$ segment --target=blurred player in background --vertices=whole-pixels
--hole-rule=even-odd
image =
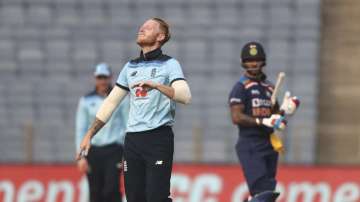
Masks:
[[[234,86],[230,94],[229,99],[232,121],[239,129],[239,139],[236,145],[236,149],[247,183],[251,196],[249,201],[254,202],[274,202],[280,193],[274,192],[276,185],[276,174],[278,158],[278,153],[273,148],[270,141],[270,136],[274,130],[283,130],[286,126],[282,115],[276,114],[279,110],[277,103],[274,107],[271,102],[271,97],[274,87],[266,78],[266,76],[262,70],[266,63],[266,56],[263,47],[258,42],[250,42],[243,47],[241,55],[242,65],[245,69],[245,72]]]
[[[164,20],[157,18],[151,18],[144,23],[139,29],[137,37],[137,43],[141,48],[140,56],[126,64],[123,68],[118,78],[116,85],[113,89],[100,108],[96,115],[96,119],[88,131],[82,142],[80,147],[81,151],[80,154],[86,155],[89,148],[91,139],[106,123],[116,107],[120,103],[127,93],[130,93],[130,110],[125,141],[124,156],[125,158],[124,165],[126,198],[128,202],[171,202],[170,193],[170,180],[173,160],[174,142],[174,138],[172,127],[174,123],[175,107],[175,102],[187,104],[191,101],[191,95],[189,87],[185,79],[180,65],[177,60],[169,56],[163,54],[161,48],[170,38],[169,26]]]
[[[121,166],[123,154],[123,144],[128,114],[129,105],[128,101],[124,101],[115,111],[112,117],[104,127],[103,129],[99,131],[100,135],[92,139],[91,144],[92,146],[86,158],[82,158],[77,161],[77,165],[80,172],[86,173],[88,178],[91,202],[121,202],[120,181]],[[94,73],[95,81],[95,89],[80,99],[76,116],[76,144],[77,152],[79,152],[80,144],[81,141],[90,127],[91,122],[95,119],[96,113],[106,97],[107,97],[112,88],[112,75],[109,65],[102,63],[97,65]]]

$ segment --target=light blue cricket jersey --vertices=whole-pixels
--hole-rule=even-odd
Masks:
[[[139,132],[154,129],[166,125],[170,126],[174,124],[175,108],[175,102],[163,94],[159,91],[155,89],[148,91],[142,90],[140,87],[136,88],[131,88],[136,82],[148,80],[170,86],[173,81],[180,80],[184,80],[184,76],[180,65],[177,60],[166,55],[163,55],[161,49],[157,49],[145,54],[141,53],[139,58],[132,60],[125,65],[119,75],[116,85],[130,92],[130,107],[129,118],[127,126],[127,132]]]
[[[128,116],[129,108],[129,100],[127,95],[113,113],[111,117],[101,130],[91,139],[91,144],[97,146],[103,146],[115,143],[119,144],[123,144]],[[97,112],[103,102],[105,98],[94,91],[85,96],[81,97],[79,101],[76,117],[76,148],[78,152],[80,145],[82,139],[91,125],[95,119]]]

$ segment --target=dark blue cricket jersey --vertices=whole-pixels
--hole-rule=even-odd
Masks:
[[[265,74],[263,79],[259,80],[255,80],[248,77],[244,75],[242,75],[239,80],[234,86],[229,96],[229,105],[244,104],[245,108],[244,113],[255,118],[265,118],[271,116],[272,112],[271,96],[273,92],[274,86],[267,80]],[[263,139],[267,141],[269,140],[269,136],[273,131],[273,129],[263,126],[247,127],[238,125],[240,137],[246,138],[250,138]]]

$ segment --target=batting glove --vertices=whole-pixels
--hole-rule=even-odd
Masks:
[[[284,112],[285,115],[289,115],[290,116],[294,114],[295,114],[296,111],[300,104],[300,103],[299,99],[295,96],[291,96],[291,93],[288,91],[287,91],[284,96],[282,105],[280,107],[280,111]]]
[[[259,125],[263,125],[267,127],[272,128],[275,130],[279,130],[281,131],[285,129],[286,127],[286,121],[284,117],[284,116],[278,114],[274,114],[269,117],[271,118],[261,118],[263,119],[257,118],[256,121],[258,124]]]

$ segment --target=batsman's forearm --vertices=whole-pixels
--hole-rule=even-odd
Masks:
[[[240,125],[246,127],[251,127],[258,126],[262,123],[261,122],[260,120],[248,115],[244,113],[245,109],[245,105],[243,104],[232,104],[230,110],[231,108],[231,114],[232,122],[237,125]]]
[[[259,123],[257,123],[256,118],[254,118],[250,116],[243,114],[239,114],[237,115],[233,115],[236,116],[232,118],[234,124],[240,125],[246,127],[250,127],[259,126]]]
[[[89,133],[91,137],[95,136],[98,131],[105,125],[105,124],[106,123],[97,118],[95,118],[95,120],[92,124],[88,131],[88,135]]]

